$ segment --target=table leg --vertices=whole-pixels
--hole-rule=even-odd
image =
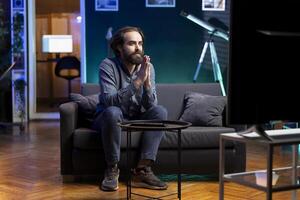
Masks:
[[[178,193],[178,199],[181,200],[181,131],[179,128],[178,133],[178,172],[177,177],[178,175],[177,179]]]
[[[293,167],[292,165],[292,184],[295,185],[297,184],[297,173],[298,157],[298,145],[294,145],[292,146],[293,150],[292,156],[293,156],[292,163]],[[296,200],[297,198],[297,191],[296,189],[292,191],[292,200]]]
[[[224,144],[225,142],[221,135],[220,141],[220,145],[219,149],[220,147],[219,154],[219,200],[223,200],[224,198],[224,166],[225,168],[224,159],[225,161]]]
[[[131,161],[132,157],[131,159],[132,156],[131,155],[132,151],[131,153],[132,149],[131,149],[132,147],[131,134],[131,130],[129,133],[129,190],[130,188],[129,195],[131,200],[132,189],[131,180],[131,174],[132,170]]]
[[[130,159],[131,143],[131,131],[129,130],[127,130],[126,137],[127,135],[126,149],[127,165],[127,174],[128,172],[127,177],[127,200],[130,200],[131,198],[131,170],[130,161],[131,157]]]
[[[272,200],[272,177],[273,173],[272,175],[273,163],[273,152],[274,148],[272,144],[271,146],[269,143],[267,153],[267,192],[266,199],[268,200]]]

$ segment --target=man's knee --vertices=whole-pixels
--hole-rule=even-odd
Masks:
[[[122,120],[123,116],[122,112],[120,108],[115,106],[113,106],[106,108],[103,112],[103,119],[108,122],[109,121],[113,122]]]
[[[155,106],[151,108],[154,115],[157,116],[157,119],[164,120],[168,119],[167,118],[168,113],[166,108],[160,105],[156,105],[158,106]]]

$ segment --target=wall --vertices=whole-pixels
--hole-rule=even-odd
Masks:
[[[1,5],[0,9],[2,9],[0,17],[0,24],[1,22],[0,28],[1,36],[3,37],[0,37],[0,53],[1,57],[0,62],[0,75],[2,74],[5,69],[5,65],[9,65],[11,62],[9,57],[10,57],[9,51],[10,49],[11,37],[9,33],[6,33],[6,31],[10,31],[10,7],[10,2],[8,1],[0,1],[0,5]]]
[[[0,123],[3,122],[11,122],[12,120],[12,107],[11,84],[11,80],[9,75],[8,75],[0,81]],[[10,34],[5,35],[5,37],[1,38],[0,39],[0,72],[0,77],[4,74],[5,70],[10,66],[11,62],[10,47],[11,39]],[[5,26],[1,26],[0,28],[5,27],[6,30],[9,30],[10,18],[10,1],[0,1],[1,5],[2,5],[1,9],[3,9],[3,12],[0,20],[4,23],[6,22],[8,24]]]
[[[87,82],[98,82],[98,65],[107,55],[107,43],[105,38],[107,30],[111,26],[115,30],[126,25],[137,26],[141,27],[146,36],[145,49],[146,54],[151,55],[151,60],[156,70],[156,79],[158,83],[175,83],[192,82],[196,68],[206,37],[206,30],[202,27],[179,15],[181,10],[183,10],[201,19],[218,14],[221,20],[228,24],[228,11],[223,12],[217,11],[212,12],[210,11],[203,12],[201,8],[202,0],[176,0],[176,8],[145,8],[145,0],[131,0],[129,1],[119,0],[119,12],[105,12],[95,11],[95,1],[86,1],[85,9],[86,15],[86,53],[87,75]],[[223,73],[223,77],[226,76],[226,72],[228,51],[228,42],[221,39],[215,39],[218,54],[222,55],[219,59]],[[213,77],[209,52],[207,53],[205,61],[206,66],[202,68],[198,77],[197,82],[213,82]],[[230,8],[227,1],[226,9]]]

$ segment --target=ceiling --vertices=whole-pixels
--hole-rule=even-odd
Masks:
[[[36,0],[36,14],[40,14],[59,13],[79,13],[80,11],[80,0]]]

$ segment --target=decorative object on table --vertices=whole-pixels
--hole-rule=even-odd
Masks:
[[[266,170],[262,170],[264,171],[259,171],[255,172],[256,182],[256,184],[262,186],[266,187],[267,185],[267,174]],[[273,173],[272,176],[272,184],[273,186],[276,185],[277,181],[278,181],[279,175],[274,172],[271,173]]]

